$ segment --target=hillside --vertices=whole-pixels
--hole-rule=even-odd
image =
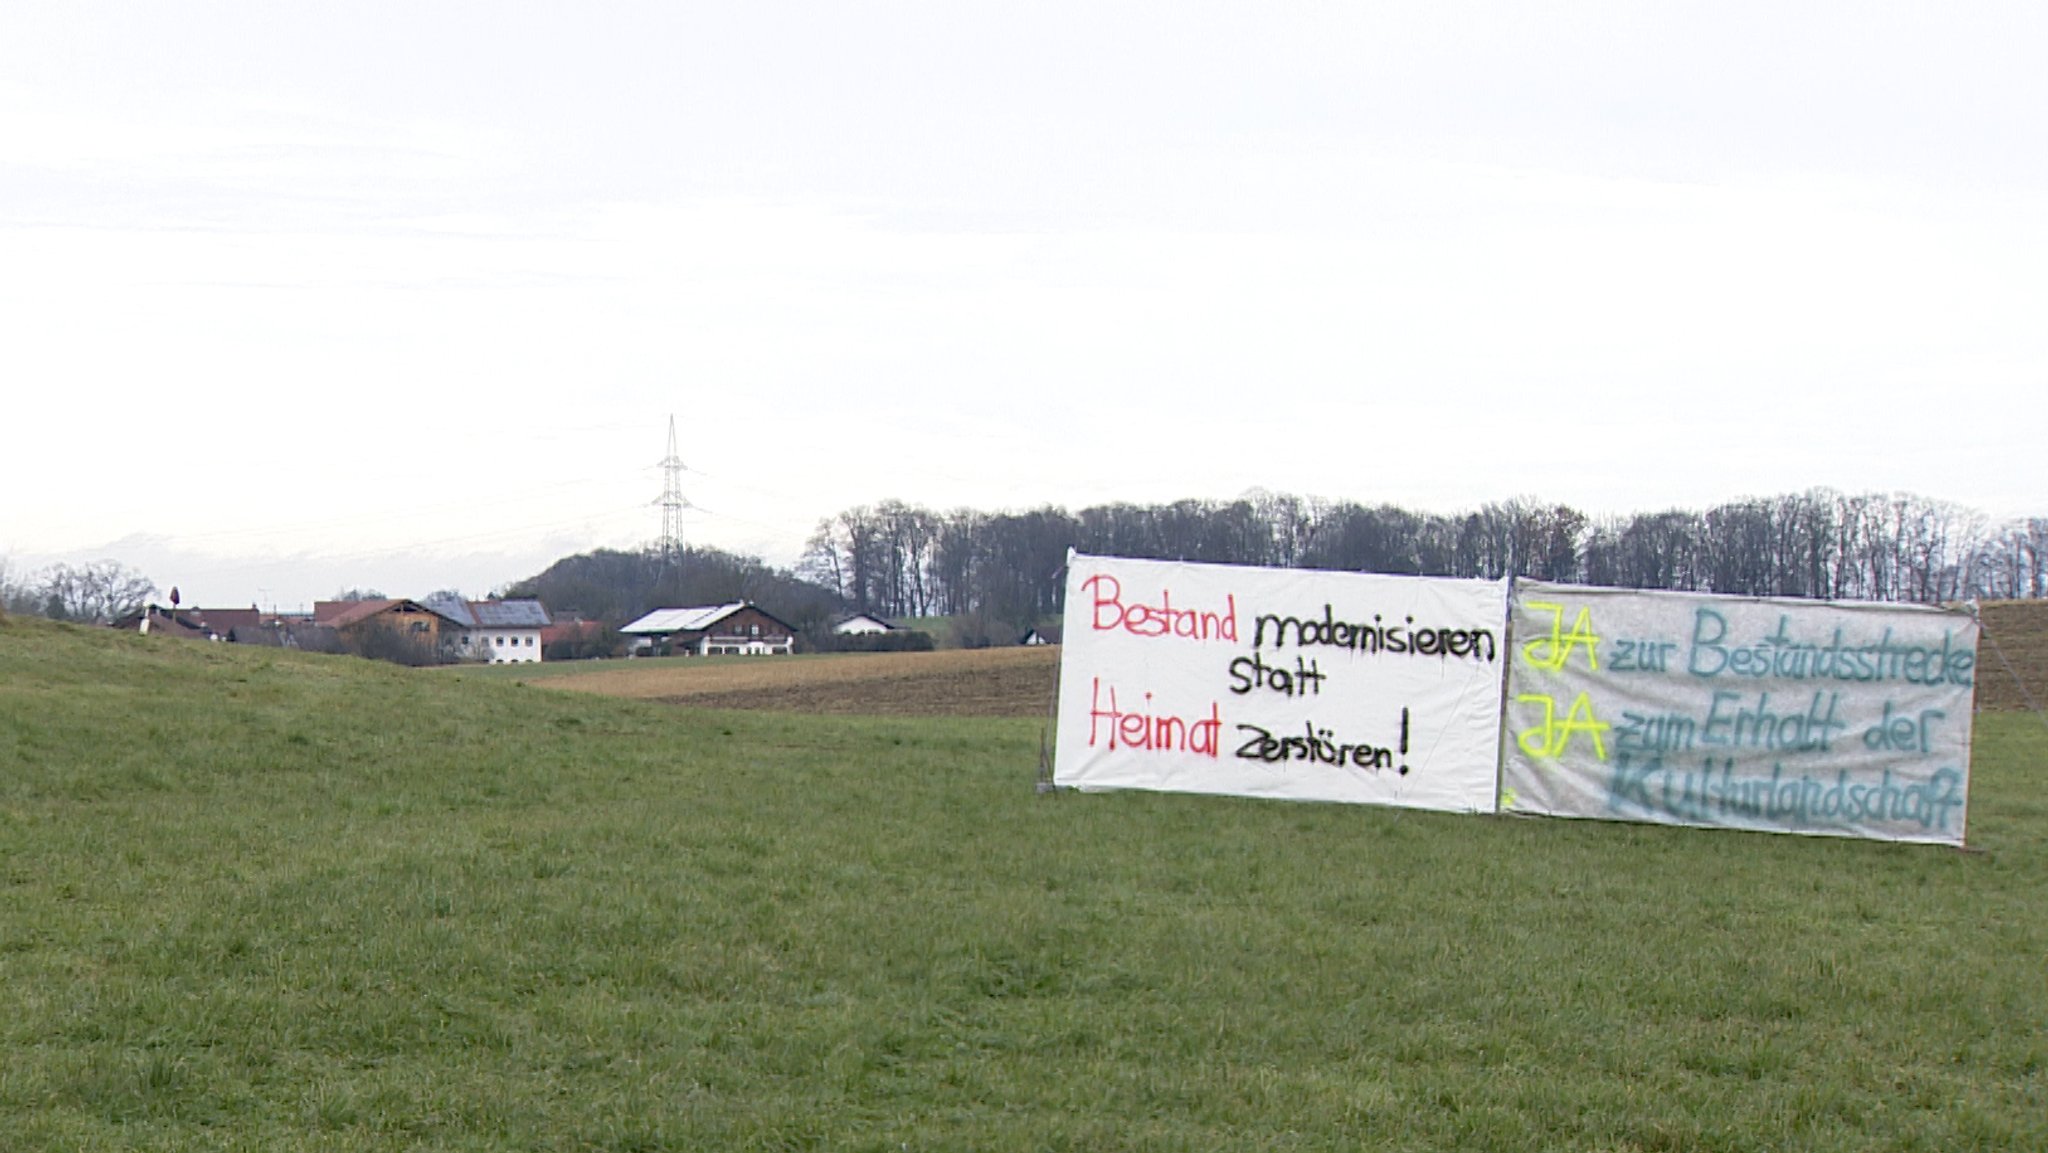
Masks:
[[[0,632],[0,1144],[21,1149],[891,1149],[2022,1149],[2047,1145],[2048,810],[2033,784],[2048,736],[2029,716],[1981,719],[1970,854],[1856,842],[1143,794],[1035,795],[1038,719],[817,716],[715,710],[536,688],[484,671],[425,671],[4,619]]]

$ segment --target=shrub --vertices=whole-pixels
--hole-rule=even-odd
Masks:
[[[930,634],[918,630],[899,630],[878,633],[832,634],[818,645],[818,652],[886,652],[933,651],[936,643]]]

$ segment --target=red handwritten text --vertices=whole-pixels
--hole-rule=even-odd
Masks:
[[[1099,677],[1093,680],[1090,720],[1089,747],[1105,743],[1110,750],[1122,748],[1162,752],[1186,752],[1213,758],[1218,756],[1221,722],[1219,705],[1212,700],[1208,717],[1191,720],[1173,715],[1124,710],[1120,707],[1115,687],[1105,687]],[[1145,707],[1150,709],[1153,693],[1147,692],[1142,695]]]
[[[1158,604],[1124,603],[1120,581],[1113,576],[1099,574],[1086,579],[1081,586],[1093,597],[1092,626],[1097,631],[1123,630],[1139,637],[1179,637],[1203,641],[1222,640],[1234,643],[1238,638],[1237,617],[1234,595],[1227,595],[1224,612],[1201,611],[1173,606],[1171,591],[1162,588]]]

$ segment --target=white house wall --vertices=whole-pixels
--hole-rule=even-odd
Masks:
[[[770,639],[733,637],[707,637],[697,645],[698,655],[732,655],[761,656],[793,653],[793,638]]]
[[[492,663],[539,663],[542,659],[542,647],[538,629],[501,628],[473,630],[467,634],[464,651],[475,659]]]

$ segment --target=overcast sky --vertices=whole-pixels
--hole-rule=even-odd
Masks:
[[[0,554],[18,575],[56,561],[121,560],[200,605],[303,605],[353,585],[409,596],[452,585],[477,596],[571,553],[656,539],[667,422],[674,415],[686,464],[686,539],[791,565],[820,517],[888,497],[945,509],[1232,497],[1254,488],[1447,512],[1528,495],[1607,515],[1801,490],[1908,491],[2000,516],[2048,514],[2048,69],[2043,5],[1696,4],[418,4],[346,4],[10,3],[0,7]]]

